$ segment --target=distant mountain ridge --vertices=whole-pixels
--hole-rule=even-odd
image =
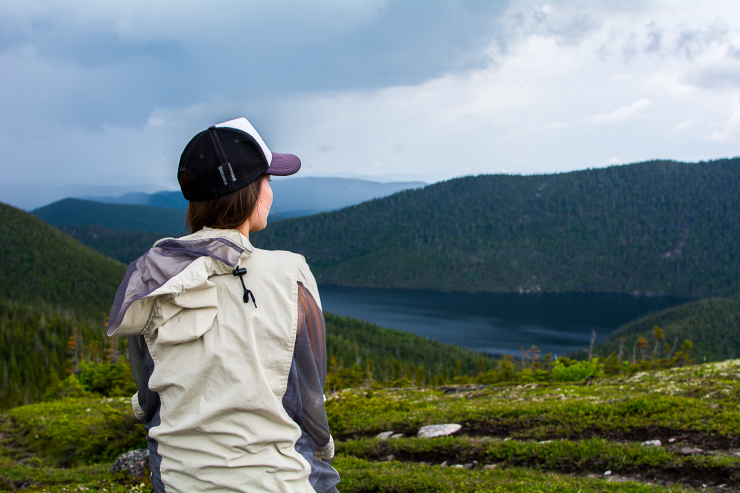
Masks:
[[[179,236],[187,234],[185,226],[185,209],[177,209],[139,205],[103,203],[72,198],[68,198],[34,210],[31,213],[52,225],[69,227],[74,226],[96,225],[120,231],[145,231],[158,233],[162,236]]]
[[[36,209],[32,213],[62,230],[84,244],[120,262],[129,263],[146,251],[156,239],[168,236],[181,236],[187,234],[184,223],[188,202],[179,191],[162,191],[154,193],[129,193],[115,197],[67,198]],[[272,224],[283,219],[305,216],[339,208],[403,190],[425,186],[424,182],[397,182],[383,183],[357,179],[308,177],[291,179],[276,179],[271,182],[275,198],[268,221]]]
[[[411,182],[389,182],[385,183],[359,179],[321,177],[289,178],[288,179],[276,178],[270,182],[275,196],[271,212],[275,219],[303,216],[342,208],[376,198],[387,196],[402,190],[422,187],[428,184],[419,181]],[[79,198],[105,203],[143,205],[167,208],[187,208],[188,202],[179,191],[161,191],[154,193],[128,193],[118,197],[85,196]]]
[[[736,295],[740,290],[740,206],[740,158],[696,163],[656,161],[550,175],[485,175],[459,178],[403,192],[333,212],[278,222],[253,237],[256,247],[297,251],[305,256],[321,283],[373,287],[502,292],[575,291],[658,294],[695,297]]]

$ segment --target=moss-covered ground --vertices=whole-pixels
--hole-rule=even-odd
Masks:
[[[406,389],[350,389],[329,396],[326,407],[337,443],[335,466],[342,476],[342,492],[397,492],[456,491],[545,492],[740,491],[740,360],[571,384],[557,383],[504,384],[488,386]],[[148,481],[109,474],[111,459],[118,453],[141,444],[143,430],[129,419],[126,400],[83,397],[25,406],[8,411],[0,422],[0,489],[32,491],[149,491]],[[415,435],[422,425],[459,422],[463,428],[450,437],[419,438]],[[382,440],[375,435],[390,430],[402,437]],[[647,440],[660,440],[660,445],[644,445]]]

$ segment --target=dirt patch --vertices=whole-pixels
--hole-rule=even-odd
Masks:
[[[543,440],[565,439],[574,440],[593,438],[599,437],[619,442],[643,442],[651,440],[660,440],[664,446],[679,445],[695,447],[707,452],[716,451],[735,451],[740,448],[740,436],[709,434],[701,431],[679,430],[666,427],[648,427],[632,428],[628,431],[616,429],[606,430],[595,428],[590,428],[579,432],[562,434],[554,433],[534,436],[530,434],[535,425],[516,427],[477,422],[461,422],[462,428],[455,436],[465,435],[475,437],[508,438]],[[341,433],[334,436],[335,440],[357,439],[375,437],[378,431],[363,433]],[[393,432],[402,434],[407,437],[415,437],[419,428],[400,424],[393,427]]]
[[[575,440],[599,437],[620,442],[644,442],[650,440],[660,440],[664,445],[675,444],[679,443],[699,448],[706,451],[726,451],[740,448],[740,436],[708,434],[700,431],[680,430],[664,427],[642,427],[633,428],[628,431],[616,429],[608,430],[593,428],[570,434],[548,434],[544,436],[530,437],[537,440],[566,439]],[[473,422],[464,424],[459,433],[471,436],[508,437],[514,435],[524,435],[517,438],[528,438],[524,433],[531,428],[518,428],[494,426],[484,423],[477,423]]]
[[[670,464],[655,466],[613,468],[611,476],[604,476],[604,472],[612,467],[597,460],[584,461],[577,463],[564,461],[556,467],[549,467],[538,460],[514,458],[497,463],[496,467],[524,467],[541,470],[547,470],[563,474],[583,476],[602,477],[606,480],[617,481],[621,479],[657,484],[680,484],[696,488],[721,488],[716,491],[733,492],[740,492],[740,468],[724,467],[703,468],[690,465],[674,465]],[[479,454],[474,446],[458,450],[435,450],[415,453],[394,450],[383,442],[375,453],[362,458],[378,461],[396,460],[402,462],[438,465],[444,463],[448,465],[459,464],[475,464],[474,468],[482,468],[486,464],[491,464],[492,460]]]

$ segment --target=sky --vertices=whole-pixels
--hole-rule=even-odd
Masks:
[[[699,161],[740,155],[740,1],[458,1],[417,0],[217,1],[64,1],[4,0],[0,10],[0,200],[24,207],[62,195],[177,189],[176,170],[180,154],[191,137],[212,124],[245,115],[274,152],[293,152],[303,160],[302,176],[336,176],[433,182],[463,175],[494,173],[523,174],[553,173],[656,159]]]

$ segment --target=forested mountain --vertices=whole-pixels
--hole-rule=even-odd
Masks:
[[[0,299],[11,300],[34,304],[43,303],[105,320],[117,287],[125,272],[125,266],[94,251],[36,217],[19,209],[0,203],[0,236],[3,240],[0,244]]]
[[[72,368],[72,359],[80,353],[101,354],[104,342],[104,318],[93,319],[81,318],[71,311],[60,307],[39,303],[28,305],[6,300],[0,300],[0,409],[40,400],[55,376],[63,378]]]
[[[62,377],[72,368],[72,358],[95,359],[105,352],[110,342],[104,335],[104,324],[116,290],[124,275],[125,266],[99,254],[36,217],[19,209],[0,203],[0,233],[4,240],[0,246],[0,409],[39,400],[55,374]],[[480,354],[458,347],[439,343],[413,334],[387,329],[346,317],[339,317],[326,313],[328,356],[336,360],[335,364],[348,368],[359,362],[363,370],[367,369],[369,360],[374,362],[375,376],[388,380],[400,375],[414,377],[420,365],[425,365],[423,372],[428,379],[435,375],[475,374],[479,368]],[[115,230],[111,237],[100,241],[116,241]],[[487,369],[491,362],[486,362],[481,369]]]
[[[667,294],[694,297],[740,293],[740,158],[693,163],[655,161],[559,174],[528,176],[494,175],[464,177],[397,194],[330,213],[282,221],[255,235],[254,242],[260,248],[292,250],[304,254],[320,282],[357,286],[505,292],[578,291]]]
[[[474,375],[478,372],[484,372],[494,366],[494,361],[478,353],[462,347],[441,343],[413,333],[380,327],[369,322],[325,313],[327,332],[327,354],[336,360],[335,364],[339,367],[349,368],[356,365],[366,371],[377,381],[389,382],[404,377],[412,381],[421,374],[426,382],[432,381],[434,376],[448,378],[464,375]]]
[[[158,240],[166,236],[159,233],[147,231],[124,231],[97,225],[85,225],[83,226],[57,226],[60,230],[96,251],[122,263],[128,264],[142,255]]]
[[[55,226],[73,226],[96,225],[103,226],[110,229],[125,231],[146,231],[159,233],[160,237],[169,236],[181,236],[187,234],[184,223],[185,217],[185,209],[177,209],[140,205],[118,204],[110,204],[78,199],[68,198],[31,211],[36,216]]]
[[[635,351],[637,358],[641,358],[644,351],[649,359],[655,348],[655,327],[660,328],[664,336],[659,340],[658,349],[663,355],[663,347],[666,343],[676,352],[686,339],[693,343],[692,354],[699,355],[701,360],[712,361],[740,358],[740,299],[730,299],[714,298],[685,304],[655,313],[626,324],[613,332],[608,342],[595,346],[594,354],[607,357],[612,353],[618,354],[621,346],[624,359],[631,359],[639,338],[643,338],[649,347],[642,350],[638,347]],[[585,357],[587,352],[579,352],[576,356]]]

